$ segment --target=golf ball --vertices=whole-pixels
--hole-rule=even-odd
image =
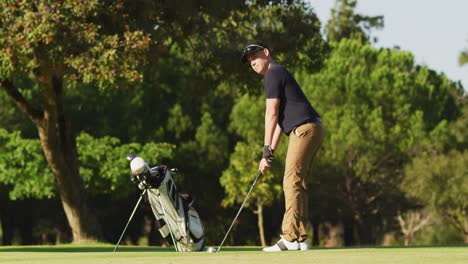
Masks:
[[[207,252],[212,253],[216,252],[216,249],[212,247],[209,247],[207,250]]]

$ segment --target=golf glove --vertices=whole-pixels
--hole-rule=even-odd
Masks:
[[[269,163],[271,163],[274,157],[274,152],[269,145],[265,145],[263,149],[263,153],[262,157],[266,159]]]

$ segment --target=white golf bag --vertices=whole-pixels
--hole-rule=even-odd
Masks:
[[[175,172],[174,170],[169,170],[166,166],[162,165],[151,168],[143,159],[134,155],[129,155],[127,159],[131,160],[130,165],[132,173],[131,177],[132,181],[137,181],[140,189],[146,190],[146,194],[156,220],[159,232],[165,239],[170,235],[175,247],[177,251],[185,252],[190,251],[199,251],[203,250],[204,244],[204,229],[197,211],[192,206],[193,200],[188,194],[179,194],[172,177]]]

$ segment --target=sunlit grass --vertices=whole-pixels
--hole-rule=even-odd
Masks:
[[[114,245],[106,244],[68,244],[55,246],[16,246],[0,247],[0,263],[36,263],[40,264],[69,263],[73,264],[84,263],[138,263],[142,264],[165,263],[219,263],[226,264],[249,263],[285,263],[342,264],[364,264],[385,263],[412,264],[416,263],[427,264],[464,264],[468,263],[468,247],[431,247],[391,248],[345,248],[327,249],[321,248],[300,252],[296,251],[273,253],[263,253],[260,247],[225,247],[218,253],[197,252],[183,253],[176,253],[173,248],[129,246],[121,246],[116,253],[113,253]]]

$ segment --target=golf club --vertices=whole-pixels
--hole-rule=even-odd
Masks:
[[[261,174],[261,172],[259,171],[254,180],[252,185],[251,185],[250,189],[245,198],[232,223],[223,239],[221,243],[216,251],[207,251],[210,252],[219,252],[221,249],[226,239],[234,224],[236,220],[240,214],[247,200],[253,189]]]
[[[137,208],[147,190],[148,189],[144,189],[144,190],[141,194],[139,199],[138,200],[136,205],[127,223],[118,241],[118,242],[115,247],[113,252],[117,252],[116,251],[120,243],[129,224],[135,213]]]

